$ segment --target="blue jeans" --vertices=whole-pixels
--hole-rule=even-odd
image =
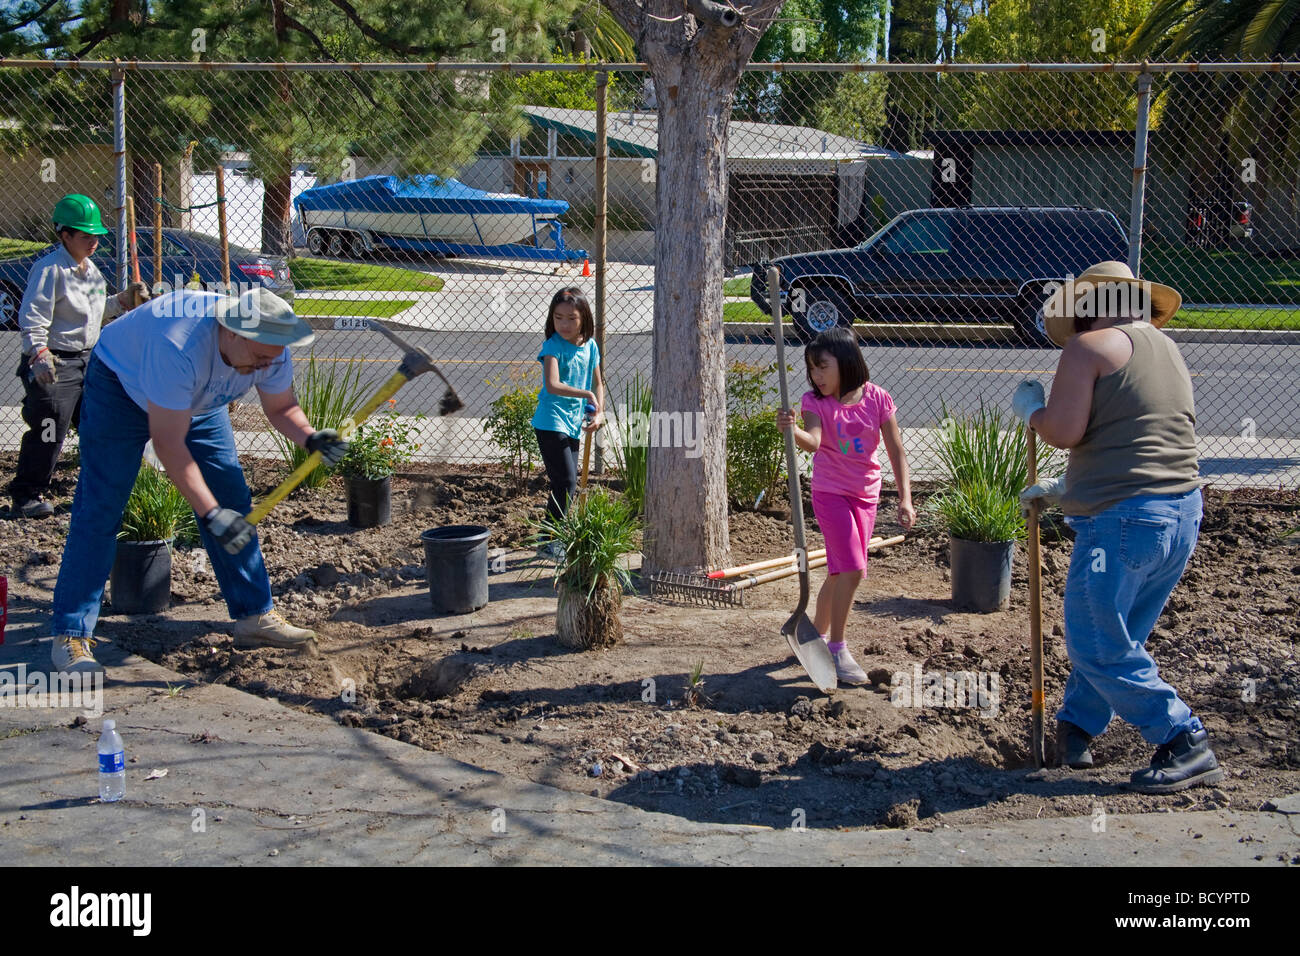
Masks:
[[[1202,725],[1172,687],[1159,677],[1156,664],[1143,646],[1194,551],[1202,516],[1202,494],[1196,490],[1181,496],[1146,496],[1129,498],[1096,515],[1065,517],[1076,536],[1065,592],[1065,641],[1072,668],[1057,719],[1073,723],[1091,736],[1101,734],[1115,715],[1136,726],[1149,743],[1160,746],[1184,731],[1197,731]]]
[[[117,532],[150,436],[148,415],[127,395],[116,375],[92,354],[86,373],[79,430],[80,470],[68,533],[53,600],[52,635],[92,637],[100,610],[105,584],[114,562]],[[248,513],[252,501],[235,449],[233,432],[226,407],[192,419],[185,443],[220,506]],[[272,607],[270,585],[257,536],[238,555],[230,555],[213,539],[200,519],[200,535],[232,619],[268,612]]]

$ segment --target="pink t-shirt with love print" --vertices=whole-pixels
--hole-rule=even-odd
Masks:
[[[862,397],[856,404],[844,405],[835,397],[823,397],[810,390],[802,396],[801,411],[819,416],[822,430],[821,443],[813,459],[812,488],[814,492],[837,494],[873,503],[879,500],[881,476],[878,452],[882,424],[895,415],[895,404],[887,392],[873,383],[864,383]]]

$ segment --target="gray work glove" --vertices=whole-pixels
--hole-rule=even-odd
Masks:
[[[350,443],[341,438],[337,430],[333,429],[325,429],[314,432],[308,437],[305,447],[310,452],[320,452],[323,460],[327,465],[335,465],[345,457],[350,447]]]
[[[57,358],[47,347],[41,347],[29,360],[29,366],[36,382],[47,385],[55,382],[57,377],[56,370],[58,362]]]
[[[216,508],[205,517],[205,522],[209,531],[229,554],[236,555],[245,548],[250,542],[255,532],[254,526],[248,523],[242,514],[232,509],[224,508]]]
[[[1019,498],[1022,514],[1028,516],[1031,503],[1035,500],[1041,501],[1044,508],[1059,504],[1060,499],[1065,489],[1065,476],[1061,476],[1054,478],[1042,479],[1037,483],[1026,488],[1020,493]]]
[[[128,310],[134,307],[136,301],[142,303],[148,301],[151,297],[148,285],[141,281],[129,284],[127,288],[117,294],[117,300],[123,310]]]
[[[1034,412],[1041,408],[1045,407],[1046,401],[1043,387],[1041,383],[1035,380],[1024,380],[1017,387],[1012,400],[1012,409],[1014,414],[1026,424]]]

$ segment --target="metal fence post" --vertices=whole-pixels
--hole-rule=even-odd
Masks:
[[[1144,59],[1142,72],[1137,80],[1137,109],[1129,231],[1129,246],[1128,265],[1135,276],[1140,274],[1145,186],[1147,165],[1148,128],[1152,75],[1149,71],[1148,64]]]
[[[607,106],[609,73],[601,70],[597,75],[596,99],[595,212],[594,218],[595,258],[595,340],[601,356],[602,378],[607,368],[605,334],[607,231]],[[596,474],[602,474],[604,465],[602,443],[596,442]],[[611,404],[609,384],[606,378],[605,405]]]
[[[120,60],[116,60],[113,71],[114,113],[113,117],[114,137],[114,154],[116,174],[116,208],[117,236],[116,289],[125,288],[128,265],[128,242],[125,209],[126,187],[125,74]]]

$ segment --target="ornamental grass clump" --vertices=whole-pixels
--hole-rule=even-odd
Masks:
[[[317,361],[313,349],[305,368],[295,375],[294,391],[305,416],[316,430],[338,429],[360,403],[362,363],[352,358],[344,364],[336,361]],[[276,432],[275,436],[291,472],[300,466],[309,456],[309,452]],[[301,487],[318,488],[328,480],[332,471],[330,466],[321,463],[301,483]]]
[[[198,541],[198,528],[192,508],[176,487],[162,471],[147,464],[142,464],[124,511],[118,539],[130,541],[176,541],[187,544]]]
[[[582,649],[612,645],[621,641],[622,629],[619,614],[623,590],[632,584],[625,557],[640,550],[640,524],[631,505],[624,499],[614,497],[606,489],[597,487],[585,497],[574,500],[565,515],[557,520],[548,516],[539,523],[540,535],[557,543],[563,551],[556,557],[555,580],[559,596],[557,615],[557,636],[562,645]]]

